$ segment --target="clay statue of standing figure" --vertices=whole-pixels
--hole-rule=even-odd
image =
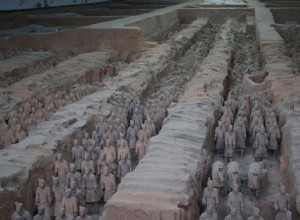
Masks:
[[[233,207],[232,207],[229,215],[226,216],[224,220],[243,220],[241,216],[239,215],[238,214],[237,209]]]
[[[117,176],[120,180],[121,182],[122,180],[122,178],[128,173],[132,171],[131,162],[131,161],[127,159],[127,156],[123,154],[121,157],[121,161],[119,161],[118,166],[118,172]]]
[[[200,218],[198,219],[201,220],[217,220],[217,216],[214,212],[213,209],[214,209],[212,204],[211,204],[209,205],[208,205],[205,212],[201,214]]]
[[[220,156],[220,153],[222,156],[225,148],[225,126],[224,128],[223,123],[220,119],[218,122],[218,126],[215,130],[215,132],[214,139],[216,143],[215,148],[219,156]]]
[[[129,142],[129,147],[131,151],[131,158],[133,158],[134,151],[136,146],[137,136],[138,138],[138,133],[134,125],[134,122],[132,121],[130,121],[130,126],[127,131],[127,139]]]
[[[279,146],[278,144],[280,140],[281,137],[279,128],[278,127],[277,122],[278,121],[274,120],[272,125],[271,126],[268,131],[269,141],[268,149],[273,155],[275,158],[275,151],[278,151]]]
[[[12,215],[11,220],[32,220],[32,218],[29,212],[25,210],[22,203],[15,202],[15,207],[16,207],[15,211]]]
[[[103,175],[101,175],[100,183],[102,192],[104,193],[104,201],[107,202],[116,191],[116,185],[115,176],[109,172],[109,168],[108,167],[104,167],[103,170]]]
[[[77,184],[75,180],[73,178],[70,183],[71,195],[75,197],[77,200],[78,204],[82,206],[85,205],[85,201],[83,197],[82,191],[81,190],[77,188]]]
[[[87,167],[91,169],[91,170],[93,174],[95,170],[94,165],[92,160],[90,160],[90,154],[88,152],[84,152],[84,160],[82,162],[82,169],[80,170],[84,171]]]
[[[78,202],[76,198],[77,197],[72,196],[71,189],[67,188],[65,190],[63,199],[61,205],[61,209],[62,207],[65,211],[65,215],[67,216],[67,219],[73,219],[77,216],[78,212]]]
[[[81,206],[79,206],[79,216],[77,216],[75,220],[92,220],[92,217],[88,215],[87,214],[86,208]]]
[[[121,159],[121,155],[124,154],[128,156],[126,157],[130,160],[131,160],[131,156],[130,149],[129,149],[127,141],[123,138],[123,134],[121,134],[121,138],[118,142],[117,147],[118,145],[118,152],[117,161],[120,161]]]
[[[51,191],[49,187],[45,185],[45,180],[43,179],[38,179],[39,185],[36,190],[35,203],[36,206],[38,206],[42,205],[44,210],[45,210],[45,213],[50,216],[52,215],[51,205],[52,201],[52,195]]]
[[[260,132],[256,135],[253,147],[254,147],[255,151],[255,157],[256,161],[262,160],[263,159],[267,159],[268,155],[267,149],[268,141],[268,136],[263,125],[260,128]]]
[[[58,177],[60,181],[60,183],[64,185],[65,187],[67,184],[66,178],[68,171],[69,173],[69,167],[67,161],[66,161],[62,159],[62,155],[63,154],[59,153],[57,155],[57,160],[55,162],[54,167],[54,171],[55,173]]]
[[[68,219],[65,213],[65,209],[61,208],[60,209],[57,216],[56,216],[55,220],[68,220]]]
[[[116,156],[116,151],[115,147],[111,145],[111,143],[109,139],[106,140],[106,145],[103,150],[103,156],[105,157],[106,161],[106,162],[112,173],[116,176],[117,174],[117,165],[116,160],[117,154]]]
[[[242,123],[242,121],[238,121],[237,125],[234,130],[235,131],[236,139],[236,148],[240,150],[241,154],[241,157],[245,156],[244,155],[244,149],[246,148],[245,144],[246,136],[246,130]]]
[[[86,166],[84,176],[83,174],[82,188],[84,191],[84,198],[86,203],[94,203],[99,201],[100,199],[100,195],[97,191],[98,186],[96,178],[94,174],[90,172],[92,171],[91,170],[88,166],[87,168]]]
[[[76,181],[77,185],[78,188],[81,189],[82,181],[82,179],[80,173],[76,171],[76,168],[74,163],[70,163],[69,168],[70,166],[70,172],[67,173],[67,185],[65,186],[70,187],[70,183],[72,179]]]
[[[253,213],[252,216],[251,216],[246,220],[265,220],[260,216],[260,212],[258,208],[254,207],[253,209]]]
[[[236,138],[234,130],[233,132],[233,127],[234,126],[230,125],[228,130],[225,134],[225,153],[224,155],[226,160],[228,161],[232,161],[233,153],[234,153],[234,149],[236,146]]]
[[[135,151],[137,156],[138,156],[138,160],[141,160],[144,156],[146,152],[146,142],[144,140],[144,136],[142,136],[144,135],[140,136],[137,143],[136,142],[136,147]]]
[[[239,192],[239,185],[235,183],[234,182],[232,192],[229,193],[228,198],[227,205],[232,211],[232,208],[235,208],[238,216],[242,216],[242,213],[244,213],[244,207],[243,196],[241,192]]]
[[[59,178],[57,177],[52,177],[53,181],[53,183],[52,187],[51,187],[55,203],[54,204],[54,212],[53,216],[58,216],[61,206],[62,199],[64,195],[64,187],[60,182]]]
[[[36,214],[33,219],[34,220],[51,220],[50,215],[47,214],[44,206],[43,205],[39,205],[38,208],[37,216]]]
[[[286,212],[290,210],[290,195],[286,192],[286,188],[285,185],[281,184],[280,185],[280,192],[276,194],[274,201],[274,208],[277,214],[276,215],[276,220],[280,220],[285,218]]]
[[[74,141],[74,145],[72,149],[72,162],[76,163],[75,164],[76,169],[77,171],[81,171],[82,167],[82,163],[81,165],[83,158],[84,154],[84,150],[82,146],[79,146],[78,142],[75,138],[73,141]]]
[[[218,189],[217,191],[217,189],[213,187],[213,181],[209,178],[207,182],[207,187],[204,189],[202,197],[202,202],[207,208],[209,205],[213,205],[213,210],[215,214],[218,207],[219,201]]]

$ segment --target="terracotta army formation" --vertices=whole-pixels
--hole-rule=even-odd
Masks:
[[[12,215],[11,219],[14,220],[32,220],[32,218],[29,212],[25,210],[22,203],[15,202],[15,211]]]

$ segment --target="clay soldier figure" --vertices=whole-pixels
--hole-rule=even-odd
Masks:
[[[133,158],[134,151],[136,146],[137,136],[138,138],[138,133],[134,125],[134,122],[132,121],[130,121],[130,126],[127,131],[127,139],[129,142],[129,147],[131,151],[131,158]]]
[[[84,191],[84,198],[86,203],[94,203],[99,201],[100,199],[100,195],[97,191],[98,185],[97,186],[97,181],[95,175],[91,173],[91,170],[88,166],[87,168],[86,166],[84,176],[83,174],[82,188]]]
[[[108,167],[108,166],[106,162],[105,155],[103,154],[101,154],[99,160],[97,162],[97,178],[101,176],[102,172],[104,167]]]
[[[201,220],[217,220],[217,216],[214,212],[213,209],[214,209],[212,204],[211,204],[209,205],[208,205],[205,212],[201,214],[200,218],[198,219]]]
[[[120,161],[121,160],[121,156],[122,154],[126,154],[128,159],[131,160],[131,156],[130,149],[129,149],[127,141],[123,138],[123,134],[121,134],[121,138],[118,142],[118,152],[117,161]]]
[[[278,142],[279,142],[281,137],[280,132],[280,131],[277,125],[277,121],[275,120],[274,120],[272,125],[269,129],[268,131],[269,139],[269,144],[268,149],[274,156],[275,158],[275,151],[278,151]]]
[[[242,216],[242,214],[244,211],[244,207],[243,196],[241,192],[239,192],[239,185],[235,183],[234,185],[233,183],[233,191],[229,193],[228,198],[227,205],[230,209],[235,208],[238,216]]]
[[[234,126],[230,125],[228,130],[225,135],[225,155],[224,153],[225,158],[229,161],[232,161],[233,153],[234,149],[236,146],[236,141],[235,132],[233,131],[233,127]]]
[[[52,195],[51,191],[49,187],[45,185],[45,180],[43,179],[38,179],[39,183],[39,185],[36,190],[35,203],[36,206],[38,206],[42,205],[44,210],[45,210],[45,213],[50,216],[52,215],[52,211],[50,205],[51,207],[52,199]]]
[[[256,161],[262,160],[263,159],[267,159],[268,155],[267,148],[266,148],[268,144],[268,137],[265,131],[265,129],[263,125],[262,125],[259,133],[257,133],[254,143],[255,155]]]
[[[246,148],[245,144],[246,134],[246,130],[244,126],[243,126],[241,121],[238,121],[237,126],[236,128],[235,126],[234,132],[235,130],[236,140],[236,146],[239,150],[240,148],[241,156],[242,158],[244,155],[243,153],[245,148]]]
[[[104,202],[107,202],[115,192],[116,190],[116,185],[115,176],[113,174],[109,173],[109,169],[108,167],[104,167],[103,171],[103,175],[101,177],[100,181],[101,189],[104,195]]]
[[[120,180],[121,182],[122,180],[122,179],[127,173],[132,171],[131,162],[131,161],[127,159],[127,156],[123,154],[121,157],[121,161],[119,161],[118,166],[118,172],[117,176]]]
[[[77,200],[78,204],[83,206],[84,204],[85,206],[85,203],[81,190],[77,188],[77,183],[73,178],[70,183],[71,195],[75,197]]]
[[[86,208],[81,206],[79,206],[79,216],[76,217],[76,220],[92,220],[92,217],[88,215],[87,214]]]
[[[223,220],[242,220],[242,217],[238,215],[237,209],[233,207],[232,207],[229,215],[225,217],[225,219]]]
[[[112,173],[116,176],[117,174],[117,165],[116,160],[117,154],[116,156],[116,151],[115,147],[110,144],[111,143],[109,139],[106,140],[106,144],[107,144],[103,150],[103,156],[105,157],[106,161],[107,164]]]
[[[25,131],[21,129],[21,125],[19,124],[16,125],[16,130],[15,137],[17,142],[21,142],[27,135]]]
[[[223,123],[220,119],[218,122],[218,126],[215,130],[214,141],[215,139],[216,145],[216,150],[218,154],[219,156],[221,152],[221,155],[223,155],[223,152],[225,148],[225,130],[223,124]]]
[[[252,216],[249,217],[248,220],[265,220],[260,216],[260,212],[258,208],[254,207]]]
[[[84,152],[84,160],[82,162],[82,169],[80,170],[84,171],[86,167],[87,168],[91,168],[90,169],[92,172],[93,174],[95,170],[93,163],[92,159],[91,161],[90,158],[90,154],[88,152]]]
[[[74,145],[72,149],[72,162],[76,163],[75,164],[75,165],[77,171],[81,171],[82,166],[81,162],[82,163],[84,152],[84,150],[82,146],[79,146],[78,142],[75,138],[74,140]]]
[[[57,216],[56,216],[55,220],[68,220],[67,215],[66,217],[65,210],[62,208],[60,208],[60,209]]]
[[[136,147],[135,151],[137,156],[138,156],[138,160],[141,160],[144,156],[146,152],[146,143],[144,141],[144,136],[140,136],[140,137],[136,145]]]
[[[281,220],[285,218],[286,212],[286,211],[290,210],[290,195],[286,192],[286,188],[285,185],[281,184],[280,185],[280,192],[276,194],[274,202],[274,208],[277,213],[276,216],[276,220]]]
[[[231,124],[231,119],[230,114],[226,111],[225,111],[221,118],[221,120],[225,126],[226,128],[227,130]]]
[[[82,179],[80,173],[76,171],[75,166],[75,164],[71,163],[70,164],[70,171],[71,172],[67,173],[67,187],[70,187],[70,183],[72,179],[76,181],[77,182],[77,186],[80,190],[81,189],[82,181]]]
[[[16,208],[14,213],[12,215],[11,220],[32,220],[32,218],[29,212],[25,210],[22,203],[15,202],[15,204]]]
[[[66,187],[65,191],[61,206],[65,211],[65,215],[67,216],[67,219],[73,219],[77,216],[78,212],[78,202],[76,198],[77,197],[72,196],[71,189],[67,188]]]
[[[53,216],[58,216],[61,206],[62,199],[64,194],[64,187],[60,182],[59,178],[57,177],[52,177],[53,181],[52,189],[53,195],[55,201],[54,208],[54,212]]]
[[[51,216],[47,214],[45,210],[45,207],[43,205],[39,205],[38,207],[38,211],[36,216],[34,216],[33,220],[51,220],[50,217]]]
[[[69,167],[67,161],[63,160],[62,161],[62,156],[59,152],[57,155],[57,160],[54,165],[54,171],[55,173],[58,177],[60,181],[60,183],[66,186],[67,183],[66,178],[67,174],[69,171]]]
[[[213,210],[215,214],[218,207],[219,201],[218,191],[217,189],[213,187],[213,181],[209,178],[207,182],[207,186],[204,190],[202,198],[202,202],[207,208],[209,205],[213,205]]]

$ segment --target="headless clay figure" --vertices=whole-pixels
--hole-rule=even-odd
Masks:
[[[127,173],[131,172],[132,168],[131,165],[131,161],[127,159],[127,156],[123,154],[121,157],[121,161],[119,161],[118,166],[118,173],[117,177],[122,181],[122,179]]]
[[[214,209],[212,204],[210,205],[208,205],[205,212],[201,214],[200,218],[198,219],[201,220],[217,220],[217,216],[214,212],[213,209]]]
[[[45,212],[45,207],[43,205],[39,205],[38,208],[37,216],[36,214],[33,219],[34,220],[51,220],[49,215]]]
[[[224,153],[225,158],[229,161],[232,161],[233,153],[234,153],[234,149],[236,146],[236,138],[234,130],[233,132],[233,127],[234,126],[230,125],[228,130],[225,135],[225,155]]]
[[[92,220],[92,217],[88,215],[87,214],[86,208],[81,206],[79,208],[79,216],[76,217],[76,220]]]
[[[64,159],[63,161],[62,156],[59,152],[57,155],[57,160],[54,165],[54,169],[55,173],[58,177],[60,181],[60,183],[64,185],[65,186],[67,185],[67,181],[66,178],[68,171],[69,173],[69,168],[68,164]]]
[[[64,195],[61,206],[65,211],[65,215],[67,216],[67,219],[73,219],[77,216],[78,212],[78,203],[76,197],[72,196],[71,189],[67,188],[66,187],[64,194]]]
[[[238,216],[242,216],[242,214],[244,211],[244,209],[243,196],[241,192],[239,192],[239,185],[235,183],[234,185],[233,183],[233,191],[229,193],[228,197],[227,206],[232,210],[233,208],[236,209],[237,213]]]
[[[53,183],[52,187],[51,187],[55,203],[54,204],[54,212],[53,216],[58,216],[61,206],[62,199],[64,194],[64,187],[60,182],[59,178],[57,177],[52,177],[53,181]]]
[[[212,205],[212,207],[215,214],[219,203],[218,189],[217,191],[217,189],[213,187],[213,183],[212,180],[209,179],[207,182],[207,187],[204,189],[202,197],[202,202],[207,208],[210,205]]]
[[[116,185],[115,176],[109,172],[109,168],[107,167],[106,166],[103,170],[103,175],[101,175],[100,184],[101,185],[101,189],[104,195],[104,201],[107,202],[115,192],[116,190]]]
[[[15,202],[15,207],[16,207],[15,211],[12,215],[11,220],[32,220],[32,218],[29,212],[25,210],[22,203]]]
[[[39,185],[36,190],[35,203],[36,206],[38,206],[42,205],[45,212],[45,214],[49,215],[50,216],[52,215],[52,211],[50,205],[51,207],[52,199],[52,195],[51,191],[49,187],[45,185],[45,180],[43,179],[38,179],[39,183]]]

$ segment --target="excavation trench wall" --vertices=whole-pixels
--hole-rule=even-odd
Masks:
[[[0,206],[1,220],[9,220],[14,209],[14,201],[23,202],[26,209],[33,213],[36,208],[34,205],[34,200],[35,190],[38,184],[37,178],[45,178],[47,183],[51,184],[51,176],[53,173],[53,164],[54,158],[53,153],[58,151],[66,153],[70,151],[70,142],[75,135],[83,129],[90,125],[91,121],[100,115],[105,117],[109,116],[114,106],[107,101],[115,94],[122,93],[125,97],[129,95],[135,95],[141,98],[145,89],[147,89],[149,83],[169,66],[169,62],[173,60],[178,52],[185,46],[190,43],[193,36],[183,33],[177,35],[170,42],[158,45],[144,52],[139,59],[132,63],[126,68],[118,73],[118,75],[104,82],[103,86],[96,92],[83,98],[79,101],[68,105],[60,109],[55,113],[50,121],[40,123],[22,142],[10,146],[0,151],[0,165],[4,168],[0,170]],[[201,30],[207,19],[203,19],[190,24],[197,30],[195,34]],[[178,42],[186,42],[179,45]]]
[[[279,124],[281,128],[282,135],[281,146],[281,168],[280,172],[288,178],[288,187],[291,193],[291,197],[293,216],[294,220],[300,217],[295,208],[296,204],[296,196],[300,196],[300,191],[296,192],[297,189],[300,185],[300,150],[299,146],[300,142],[300,137],[299,133],[300,125],[300,80],[299,71],[292,67],[296,65],[294,64],[288,54],[287,49],[283,40],[271,25],[274,23],[274,19],[269,9],[265,8],[263,5],[255,1],[251,5],[255,8],[256,20],[256,33],[258,37],[260,45],[260,49],[265,63],[264,69],[269,73],[265,80],[270,81],[270,89],[272,92],[274,101],[276,106],[276,110],[279,116]]]
[[[214,47],[198,68],[195,75],[184,94],[180,99],[176,106],[169,110],[169,115],[164,121],[162,129],[158,135],[150,139],[147,152],[145,156],[134,171],[127,174],[120,184],[117,192],[108,202],[105,207],[105,211],[100,219],[103,220],[115,220],[119,219],[128,220],[137,220],[141,219],[146,220],[158,219],[163,220],[180,220],[187,219],[191,220],[199,218],[199,201],[201,197],[202,188],[201,190],[202,181],[206,180],[211,164],[210,146],[213,146],[212,136],[212,132],[215,122],[215,114],[220,107],[225,92],[224,83],[230,63],[233,44],[232,39],[232,31],[233,25],[232,21],[227,21],[221,28],[215,39]]]

